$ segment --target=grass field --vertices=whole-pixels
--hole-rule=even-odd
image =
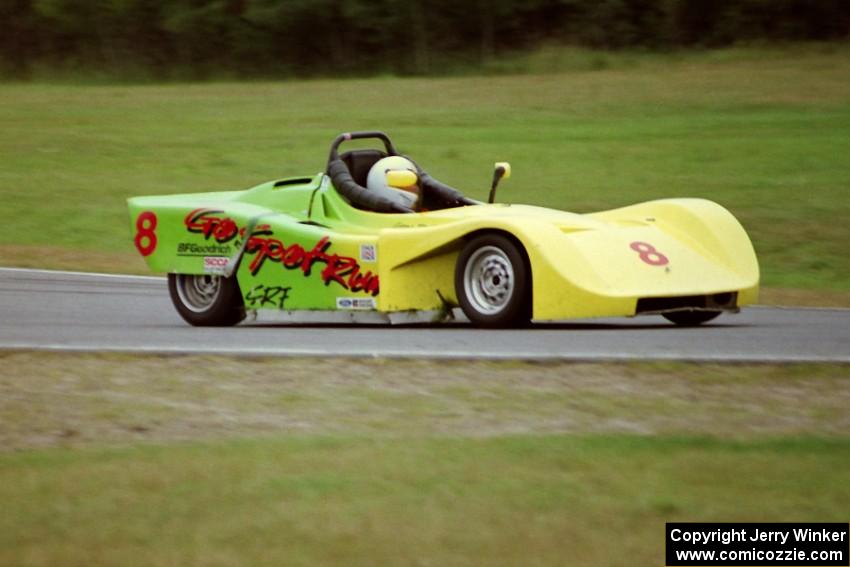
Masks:
[[[0,563],[11,565],[123,566],[198,565],[364,565],[594,565],[630,567],[663,565],[664,523],[670,521],[846,521],[850,492],[850,442],[809,439],[727,442],[690,438],[518,436],[482,439],[420,438],[404,439],[310,438],[240,441],[201,445],[54,452],[0,457],[4,510],[0,540]]]
[[[339,361],[23,353],[3,354],[0,385],[0,565],[580,565],[647,566],[662,564],[665,521],[846,521],[850,497],[850,365],[533,364],[523,363]]]
[[[0,565],[202,565],[572,565],[653,566],[662,565],[665,521],[847,521],[850,501],[850,365],[533,364],[515,363],[177,357],[0,352]],[[511,160],[515,176],[500,188],[500,198],[586,212],[659,197],[704,196],[727,206],[745,223],[760,256],[767,301],[850,305],[850,216],[850,47],[833,46],[670,55],[578,55],[556,51],[500,63],[495,77],[150,85],[0,84],[0,265],[144,273],[146,268],[133,250],[124,200],[131,195],[245,188],[265,179],[320,171],[331,139],[342,130],[382,128],[436,177],[483,198],[495,160]]]
[[[585,212],[659,197],[692,196],[714,199],[732,210],[750,231],[761,260],[764,286],[850,292],[850,266],[845,249],[850,237],[850,80],[850,47],[835,45],[812,49],[736,50],[686,55],[611,58],[596,71],[546,53],[526,62],[538,74],[432,79],[379,78],[370,80],[111,86],[52,84],[0,84],[0,211],[4,224],[0,264],[143,272],[144,267],[132,249],[124,200],[133,195],[245,188],[273,177],[311,173],[324,168],[328,143],[340,130],[383,129],[433,174],[479,198],[484,198],[494,160],[511,160],[515,174],[501,189],[500,198]],[[505,71],[523,70],[521,63],[507,61]]]

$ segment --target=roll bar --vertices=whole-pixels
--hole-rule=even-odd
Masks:
[[[383,142],[388,155],[398,155],[397,151],[388,136],[384,133],[380,131],[360,131],[341,134],[335,138],[331,145],[330,149],[329,162],[334,160],[339,159],[338,149],[341,144],[346,141],[358,139],[371,139],[369,138],[379,139]]]
[[[395,213],[410,213],[414,211],[358,184],[353,178],[347,166],[338,153],[339,146],[344,142],[357,139],[378,139],[382,141],[385,147],[387,155],[393,156],[400,155],[386,134],[379,131],[361,131],[340,134],[333,141],[330,148],[327,171],[335,188],[345,197],[357,206],[378,212]],[[423,191],[427,195],[433,197],[446,206],[461,206],[478,204],[477,202],[464,196],[457,190],[434,179],[413,162],[416,167]]]

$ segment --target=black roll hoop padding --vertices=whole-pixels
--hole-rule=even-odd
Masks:
[[[375,138],[382,140],[389,156],[398,155],[397,151],[388,136],[384,132],[378,131],[360,131],[341,134],[335,138],[331,145],[329,159],[329,163],[339,158],[338,149],[342,142],[351,140]]]
[[[477,202],[464,196],[460,191],[435,179],[416,164],[423,189],[427,194],[434,195],[444,203],[450,206],[462,206],[479,204]]]
[[[372,191],[358,184],[353,178],[346,164],[340,157],[338,151],[339,146],[346,140],[376,138],[382,140],[388,155],[398,155],[391,141],[385,133],[378,131],[362,131],[341,134],[335,138],[331,145],[328,163],[327,172],[335,188],[345,197],[355,205],[375,212],[394,213],[411,213],[415,210],[403,206]]]
[[[385,133],[378,131],[362,131],[341,134],[332,142],[330,150],[327,171],[333,185],[341,194],[356,206],[377,212],[392,213],[411,213],[415,211],[369,190],[355,181],[347,165],[340,157],[338,149],[343,142],[356,139],[367,139],[372,138],[381,140],[384,144],[387,155],[394,156],[399,155],[391,141]],[[466,197],[459,191],[438,181],[425,172],[419,165],[413,162],[417,169],[423,192],[436,198],[442,207],[453,206],[473,205],[478,203]]]
[[[328,174],[335,188],[345,197],[358,206],[375,212],[396,213],[409,213],[414,211],[386,198],[375,192],[371,191],[355,182],[350,173],[347,165],[340,159],[336,159],[329,162],[328,169]]]

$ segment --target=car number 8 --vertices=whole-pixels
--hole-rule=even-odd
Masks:
[[[655,249],[655,247],[645,242],[635,241],[630,244],[630,248],[639,254],[640,259],[647,264],[654,266],[663,266],[669,264],[669,259],[663,254]]]
[[[157,218],[154,212],[150,211],[145,211],[138,216],[136,223],[137,232],[134,239],[135,246],[142,256],[148,256],[153,253],[157,245],[157,238],[155,232],[157,225]]]

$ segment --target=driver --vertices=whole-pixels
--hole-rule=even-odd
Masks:
[[[404,187],[390,186],[387,180],[387,172],[395,170],[406,170],[415,174],[418,181],[417,169],[412,161],[401,156],[388,156],[377,161],[370,169],[367,178],[367,188],[401,205],[417,211],[421,204],[421,190],[417,181],[411,185]]]

